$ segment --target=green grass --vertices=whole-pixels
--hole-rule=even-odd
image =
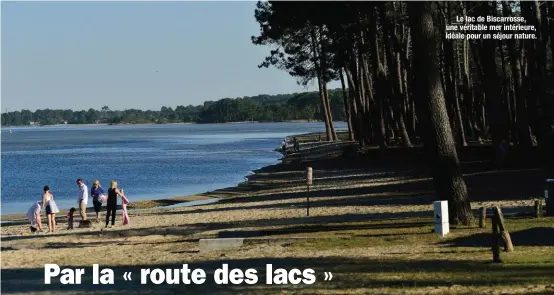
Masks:
[[[460,294],[468,290],[474,290],[476,295],[481,289],[508,290],[515,287],[526,288],[531,285],[554,286],[554,237],[540,236],[541,230],[550,230],[554,224],[554,218],[506,218],[507,229],[511,232],[515,250],[511,253],[500,252],[503,263],[492,263],[492,253],[490,249],[490,228],[481,229],[476,227],[462,227],[455,229],[445,238],[441,238],[430,232],[431,226],[421,225],[427,219],[410,219],[361,223],[366,225],[364,229],[346,231],[351,234],[349,238],[339,237],[336,232],[324,234],[320,239],[300,241],[291,246],[311,252],[341,250],[337,257],[347,249],[370,252],[378,247],[380,252],[373,255],[361,256],[357,259],[346,259],[342,264],[329,266],[325,271],[332,271],[338,279],[334,282],[336,288],[351,287],[361,284],[366,287],[379,288],[392,288],[390,292],[407,292],[422,287],[444,288],[454,285],[460,285],[464,287],[457,291],[448,291],[452,294]],[[533,239],[525,237],[527,233],[531,235],[540,235]],[[542,241],[546,245],[532,245]],[[395,228],[395,224],[403,225]],[[549,289],[552,294],[554,289]]]

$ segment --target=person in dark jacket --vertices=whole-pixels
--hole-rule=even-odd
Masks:
[[[99,197],[104,194],[104,192],[98,180],[95,180],[91,188],[91,195],[93,200],[93,204],[96,215],[96,222],[100,222],[100,212],[102,204],[102,199]]]
[[[110,187],[108,190],[107,207],[106,205],[107,210],[106,221],[106,228],[110,228],[114,226],[115,224],[115,218],[117,207],[117,198],[122,196],[124,195],[123,190],[120,191],[117,187],[117,183],[114,179],[113,181],[112,179]],[[111,226],[109,226],[109,222],[110,216],[111,214]]]
[[[293,141],[294,147],[295,152],[299,152],[300,150],[298,141],[296,137],[293,137]]]

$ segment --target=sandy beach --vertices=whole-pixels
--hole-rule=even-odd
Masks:
[[[314,136],[302,136],[301,151],[286,158],[282,163],[260,169],[250,176],[248,181],[237,186],[198,195],[133,204],[141,211],[131,212],[131,225],[123,226],[118,214],[115,228],[105,230],[102,223],[93,223],[93,228],[66,230],[64,220],[59,218],[58,233],[31,235],[28,230],[28,223],[19,221],[2,225],[2,291],[7,294],[80,294],[90,292],[108,294],[146,293],[167,294],[258,294],[541,294],[554,294],[554,286],[551,275],[554,271],[554,218],[530,218],[534,198],[539,194],[543,171],[533,168],[483,171],[468,164],[465,176],[470,192],[473,208],[502,206],[516,249],[514,253],[503,253],[504,265],[490,265],[491,254],[487,234],[491,228],[467,227],[453,227],[450,236],[441,239],[432,233],[433,223],[432,202],[435,198],[432,182],[427,172],[405,164],[384,166],[372,157],[365,159],[347,159],[342,156],[343,148],[354,143],[338,143],[312,142]],[[229,263],[233,268],[259,268],[260,278],[265,277],[264,266],[268,263],[288,269],[310,267],[316,270],[318,281],[312,285],[217,285],[210,281],[200,285],[139,285],[140,269],[146,267],[177,268],[186,263],[211,273],[223,263]],[[113,268],[117,275],[115,285],[92,285],[90,276],[85,277],[82,285],[43,285],[44,267],[47,263],[90,269],[94,263]],[[206,252],[199,250],[199,239],[241,237],[261,240],[233,250]],[[221,198],[219,202],[207,205],[164,209],[157,206],[210,198]],[[314,168],[314,183],[308,194],[303,176],[307,165]],[[131,270],[135,276],[132,282],[122,281],[121,274]],[[323,280],[323,271],[332,271],[334,276],[332,281]],[[538,246],[535,236],[549,236]],[[310,199],[310,217],[306,213],[308,195]],[[513,271],[519,272],[517,276],[507,277]],[[292,242],[285,238],[299,238]]]

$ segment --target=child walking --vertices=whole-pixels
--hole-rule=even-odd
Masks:
[[[67,215],[68,223],[68,228],[66,229],[70,230],[73,229],[74,212],[77,210],[73,207],[69,210],[69,211]]]

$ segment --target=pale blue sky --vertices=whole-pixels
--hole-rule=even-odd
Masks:
[[[247,2],[87,2],[2,2],[2,46],[1,51],[2,73],[2,110],[53,108],[70,108],[75,110],[101,107],[106,104],[112,109],[138,108],[143,109],[158,109],[162,106],[196,105],[208,100],[216,100],[221,98],[297,92],[304,91],[288,73],[274,69],[258,69],[257,67],[271,48],[251,45],[250,36],[259,34],[259,27],[253,15],[256,2]],[[330,87],[337,87],[341,84],[333,83]],[[316,83],[309,90],[316,90]]]

